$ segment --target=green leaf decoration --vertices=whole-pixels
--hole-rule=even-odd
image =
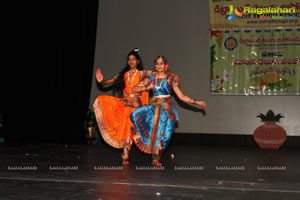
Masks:
[[[278,121],[282,118],[283,118],[285,117],[280,114],[277,114],[274,118],[275,120],[273,121]]]
[[[260,118],[261,118],[262,121],[266,121],[266,116],[261,113],[259,113],[261,114],[256,116]]]
[[[268,83],[268,88],[272,90],[277,89],[277,90],[284,89],[293,85],[294,84],[288,83],[289,82],[285,79],[283,79],[275,83]]]
[[[211,74],[211,79],[213,79],[214,75],[214,71],[213,70],[214,66],[213,63],[216,62],[215,56],[216,52],[215,49],[216,45],[212,45],[210,48],[210,60]]]
[[[266,114],[267,118],[273,118],[275,115],[273,111],[271,110],[269,110]]]
[[[275,116],[274,112],[271,110],[270,110],[265,114],[267,115],[265,115],[261,113],[260,114],[255,117],[257,117],[261,118],[262,121],[278,121],[282,118],[285,117],[280,114],[278,114]]]
[[[216,61],[215,56],[215,52],[216,54],[215,49],[216,45],[212,45],[210,49],[210,59],[211,65]]]
[[[274,90],[275,88],[275,84],[273,83],[268,83],[267,85],[269,89]]]

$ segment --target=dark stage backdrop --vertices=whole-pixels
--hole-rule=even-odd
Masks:
[[[1,111],[4,117],[4,133],[7,142],[37,142],[73,143],[80,143],[84,140],[83,126],[85,119],[90,97],[91,81],[93,69],[94,56],[98,10],[98,0],[80,1],[49,1],[39,7],[24,8],[25,15],[20,16],[19,20],[12,25],[15,26],[21,26],[18,31],[18,36],[27,44],[16,46],[14,52],[20,51],[27,58],[27,62],[11,71],[12,78],[6,84],[9,90],[6,96],[10,96],[6,103],[1,105]],[[20,58],[16,55],[14,61]],[[19,46],[23,46],[22,50],[19,50]]]

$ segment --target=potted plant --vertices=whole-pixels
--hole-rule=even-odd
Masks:
[[[269,110],[266,114],[267,115],[263,115],[261,112],[257,117],[261,118],[261,121],[265,123],[264,124],[260,126],[255,130],[253,135],[256,142],[262,149],[278,149],[283,144],[286,139],[287,134],[285,130],[280,126],[276,124],[280,119],[284,117],[280,114],[275,115],[273,111]]]

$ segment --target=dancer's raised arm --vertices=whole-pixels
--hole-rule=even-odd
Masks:
[[[97,82],[103,85],[114,83],[117,78],[118,78],[119,74],[115,76],[114,77],[107,80],[103,80],[103,75],[100,69],[98,68],[96,72],[96,76]]]

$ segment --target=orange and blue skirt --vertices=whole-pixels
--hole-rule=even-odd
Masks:
[[[134,141],[137,147],[143,152],[148,154],[159,155],[166,149],[170,141],[175,127],[175,123],[178,118],[178,113],[173,101],[172,97],[164,98],[157,98],[153,97],[151,100],[150,105],[145,105],[138,109],[132,112],[130,118],[133,124],[134,137]]]

